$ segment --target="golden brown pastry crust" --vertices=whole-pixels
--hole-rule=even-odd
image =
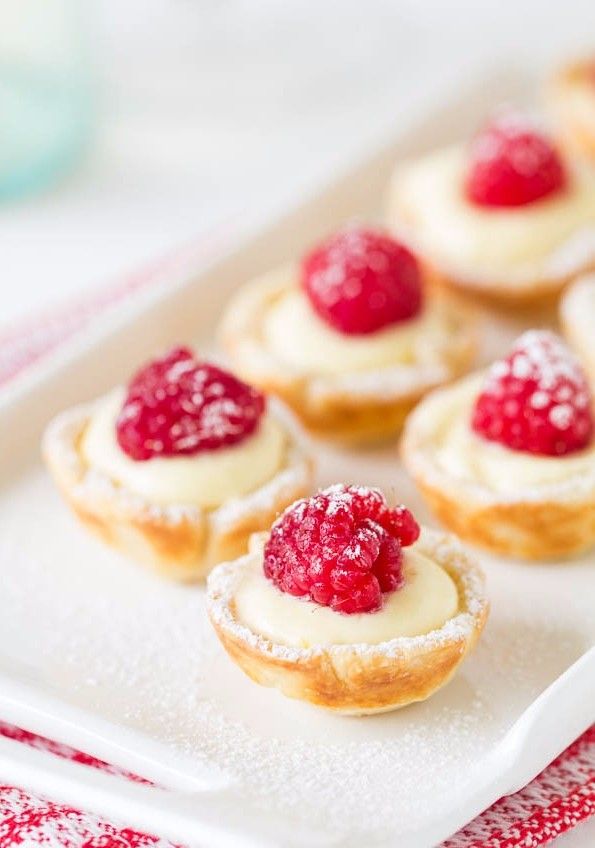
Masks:
[[[566,291],[560,303],[560,321],[565,336],[583,363],[591,382],[595,387],[595,274],[579,278]]]
[[[431,393],[418,407],[407,421],[400,446],[403,462],[431,509],[443,525],[465,540],[500,554],[530,560],[541,560],[568,556],[582,551],[595,544],[595,467],[592,476],[592,486],[585,478],[562,487],[544,486],[542,496],[534,488],[530,493],[519,489],[511,480],[511,494],[507,497],[482,485],[451,475],[436,462],[436,425],[440,420],[440,411],[450,392],[457,391],[460,384]],[[473,375],[462,382],[474,380],[477,376]]]
[[[554,314],[561,294],[567,285],[573,281],[578,274],[574,273],[533,280],[521,287],[516,286],[509,280],[482,280],[481,284],[476,284],[470,279],[448,272],[429,260],[422,257],[420,261],[428,277],[437,286],[454,291],[472,303],[481,304],[491,309],[511,313],[517,317],[526,317],[535,320],[536,309],[541,319],[546,319]],[[595,269],[595,262],[584,265],[580,273]]]
[[[441,362],[431,366],[407,366],[405,375],[396,373],[399,369],[384,369],[378,372],[355,372],[349,375],[321,375],[298,373],[269,352],[261,337],[262,316],[280,296],[290,288],[297,277],[297,271],[290,265],[241,287],[230,303],[221,325],[220,340],[238,374],[261,390],[280,396],[313,434],[355,444],[381,441],[395,436],[402,428],[406,416],[425,393],[465,372],[470,366],[476,347],[474,311],[449,295],[431,292],[429,296],[440,297],[453,327],[452,344]]]
[[[474,647],[486,621],[489,607],[483,589],[483,575],[456,542],[441,534],[425,530],[417,546],[445,569],[457,584],[460,606],[458,614],[439,629],[424,637],[404,637],[376,645],[345,645],[323,646],[309,649],[287,648],[254,633],[236,619],[234,603],[234,587],[251,555],[220,566],[211,573],[208,586],[208,610],[211,621],[227,653],[255,682],[278,689],[286,696],[303,700],[339,713],[357,715],[385,712],[425,699],[447,683],[465,657]],[[262,540],[257,540],[252,550],[262,547]]]
[[[595,59],[575,61],[564,66],[553,76],[546,90],[546,100],[553,117],[562,142],[571,149],[595,159]],[[574,96],[578,86],[584,86],[586,96],[589,84],[593,91],[590,116],[588,116],[578,107]]]
[[[149,566],[166,577],[183,582],[192,582],[202,579],[216,563],[238,556],[246,551],[249,537],[252,533],[268,528],[282,510],[296,499],[309,493],[312,481],[312,464],[295,442],[289,444],[285,465],[272,480],[253,492],[215,510],[206,510],[191,506],[159,507],[113,483],[108,477],[87,466],[79,450],[81,437],[93,411],[94,404],[87,404],[70,409],[56,417],[48,426],[44,435],[42,448],[45,461],[63,497],[83,524],[106,542],[132,558]]]

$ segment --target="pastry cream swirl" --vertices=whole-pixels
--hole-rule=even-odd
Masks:
[[[265,413],[255,433],[233,446],[186,456],[160,457],[142,461],[134,461],[121,449],[117,441],[115,423],[124,399],[124,389],[116,389],[99,402],[83,435],[80,447],[84,459],[90,467],[104,473],[119,484],[152,503],[160,505],[180,504],[214,508],[233,498],[246,494],[272,478],[282,465],[286,448],[286,437],[281,426],[270,413]]]
[[[262,553],[255,553],[235,593],[235,608],[238,619],[253,631],[279,644],[304,648],[320,645],[364,643],[377,644],[397,637],[422,635],[440,627],[458,613],[459,601],[457,587],[452,579],[442,567],[411,547],[402,553],[405,583],[400,589],[385,596],[384,604],[378,612],[351,614],[338,613],[328,607],[284,593],[265,577],[262,568]]]
[[[399,364],[406,365],[421,361],[448,333],[448,328],[441,318],[440,308],[434,304],[426,304],[419,317],[398,323],[373,333],[362,335],[344,334],[327,325],[314,311],[305,295],[297,286],[289,288],[273,305],[263,320],[263,332],[265,344],[279,359],[298,371],[322,374],[342,374],[355,371],[371,370]]]

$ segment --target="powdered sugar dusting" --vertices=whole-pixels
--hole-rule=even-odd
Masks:
[[[486,439],[502,443],[508,448],[529,453],[551,456],[565,455],[588,447],[594,428],[589,384],[579,362],[558,336],[551,332],[532,330],[525,333],[519,338],[506,358],[497,362],[490,368],[484,387],[476,399],[471,420],[472,429]]]
[[[492,611],[483,636],[450,684],[427,701],[390,714],[363,719],[334,717],[253,683],[226,657],[206,618],[203,589],[174,586],[134,565],[93,539],[71,519],[45,473],[39,468],[0,494],[0,640],[5,654],[51,683],[54,691],[90,711],[168,745],[174,759],[182,752],[197,762],[212,763],[237,783],[246,799],[267,822],[271,808],[287,823],[277,842],[290,845],[296,824],[309,825],[328,840],[352,848],[383,839],[408,845],[407,831],[420,826],[470,792],[474,781],[506,730],[523,709],[582,652],[593,636],[593,570],[580,563],[557,568],[486,562]],[[421,515],[421,507],[395,459],[394,449],[355,456],[325,447],[319,458],[327,466],[320,484],[354,476],[389,493],[394,490]],[[31,533],[31,515],[36,516],[36,533]]]
[[[135,461],[145,461],[155,456],[176,456],[215,451],[242,441],[254,432],[264,412],[266,403],[264,396],[258,391],[217,366],[196,358],[190,348],[174,347],[165,355],[149,362],[136,373],[128,385],[125,399],[115,424],[118,443],[121,449]]]
[[[545,396],[563,379],[569,381],[576,389],[584,385],[584,376],[579,361],[554,333],[542,330],[529,330],[521,335],[515,345],[514,349],[522,352],[515,356],[512,365],[512,375],[520,379],[531,377],[537,381],[537,390]],[[488,370],[488,381],[493,380],[493,386],[502,377],[507,375],[509,367],[505,361],[499,360]]]

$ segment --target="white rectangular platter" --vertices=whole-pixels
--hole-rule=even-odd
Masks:
[[[380,150],[266,228],[247,222],[230,251],[204,268],[188,257],[141,298],[109,315],[7,391],[0,403],[0,718],[82,749],[159,783],[160,789],[133,783],[0,739],[0,777],[191,844],[235,846],[431,846],[444,839],[501,796],[525,784],[595,719],[595,570],[592,556],[562,564],[525,565],[478,554],[487,574],[492,613],[478,649],[446,688],[428,701],[391,714],[363,719],[335,717],[252,684],[227,658],[206,622],[202,588],[171,586],[101,545],[77,526],[57,496],[39,461],[39,435],[50,416],[69,404],[94,397],[122,379],[148,355],[180,340],[204,349],[212,346],[212,329],[230,292],[249,277],[299,253],[307,244],[354,216],[379,220],[391,166],[398,159],[464,135],[501,100],[526,101],[529,84],[523,77],[513,75],[490,80],[432,111],[431,116],[398,133]],[[432,522],[399,464],[396,447],[354,453],[316,444],[320,484],[343,480],[378,485],[412,506],[424,522]],[[502,346],[511,328],[498,328],[494,346]]]

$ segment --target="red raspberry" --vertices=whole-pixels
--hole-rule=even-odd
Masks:
[[[261,394],[229,373],[211,364],[197,361],[190,349],[180,347],[172,349],[165,357],[154,360],[138,371],[129,384],[126,398],[116,424],[117,440],[124,452],[134,460],[147,460],[156,456],[192,455],[200,452],[214,450],[240,442],[255,430],[265,409],[265,399]]]
[[[510,116],[487,126],[471,143],[465,189],[469,200],[481,206],[492,207],[515,207],[531,203],[563,189],[568,181],[563,161],[550,140],[538,132],[527,123]]]
[[[383,593],[397,590],[402,584],[402,547],[413,544],[419,536],[420,528],[410,512],[404,507],[389,508],[380,490],[362,487],[335,485],[308,499],[303,499],[290,506],[274,524],[264,552],[264,572],[283,592],[304,597],[343,613],[359,613],[377,610],[382,606]]]
[[[519,338],[508,356],[491,366],[485,386],[476,401],[472,416],[472,426],[474,431],[487,439],[501,443],[512,449],[540,455],[557,456],[568,454],[585,448],[590,442],[593,432],[592,400],[588,382],[578,361],[557,335],[548,331],[528,331]]]
[[[422,294],[418,262],[408,250],[384,233],[352,228],[334,235],[307,255],[302,262],[302,284],[316,313],[336,330],[346,334],[366,334],[375,332],[386,326],[413,318],[422,308]]]

